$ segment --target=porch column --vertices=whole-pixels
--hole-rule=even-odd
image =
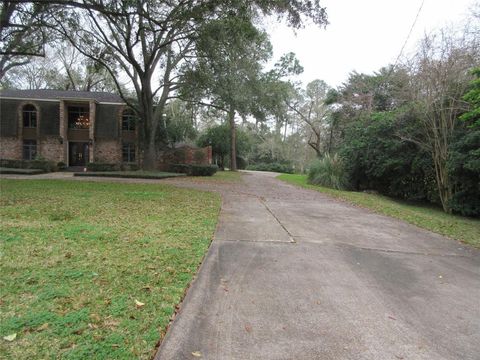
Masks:
[[[90,123],[89,130],[89,160],[90,162],[94,162],[94,157],[95,151],[94,153],[95,141],[95,131],[96,109],[96,103],[94,100],[90,100],[89,103],[89,119]]]

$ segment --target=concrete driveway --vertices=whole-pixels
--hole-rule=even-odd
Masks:
[[[244,183],[233,185],[191,184],[187,179],[169,180],[173,184],[222,191],[224,202],[216,235],[197,277],[189,291],[157,354],[155,359],[395,359],[480,359],[480,252],[457,242],[393,219],[331,199],[317,192],[301,189],[281,182],[268,173],[249,173],[244,176]]]

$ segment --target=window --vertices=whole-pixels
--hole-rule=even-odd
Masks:
[[[135,131],[135,123],[136,121],[134,112],[130,109],[125,109],[122,114],[122,130],[125,131]]]
[[[23,143],[23,159],[26,160],[34,160],[37,154],[37,144],[36,140],[24,140]]]
[[[28,104],[24,106],[22,110],[23,126],[29,128],[36,128],[37,126],[37,111],[34,105]]]
[[[89,129],[89,106],[68,106],[68,127],[71,129]]]
[[[124,143],[122,147],[122,158],[123,162],[135,162],[135,145],[132,143]]]

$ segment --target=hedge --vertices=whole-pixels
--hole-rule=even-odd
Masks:
[[[218,169],[218,165],[207,165],[187,164],[171,164],[170,167],[170,171],[177,173],[182,173],[186,174],[190,176],[211,176],[216,173]]]
[[[4,159],[0,159],[0,167],[5,168],[29,169],[39,169],[45,172],[50,172],[59,170],[58,169],[56,162],[41,159],[35,160],[18,160]]]

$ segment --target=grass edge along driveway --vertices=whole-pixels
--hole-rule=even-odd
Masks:
[[[177,188],[165,185],[86,182],[51,180],[0,180],[0,215],[0,359],[39,359],[51,358],[74,359],[148,359],[152,357],[170,319],[199,266],[213,238],[221,202],[218,194]]]
[[[430,231],[434,232],[471,245],[480,249],[480,220],[456,215],[445,214],[441,209],[426,205],[424,206],[400,201],[382,195],[360,192],[344,191],[308,184],[306,175],[290,174],[281,174],[277,178],[283,181],[305,188],[321,192],[334,198],[342,200],[358,206],[366,208],[380,214],[396,218]]]

